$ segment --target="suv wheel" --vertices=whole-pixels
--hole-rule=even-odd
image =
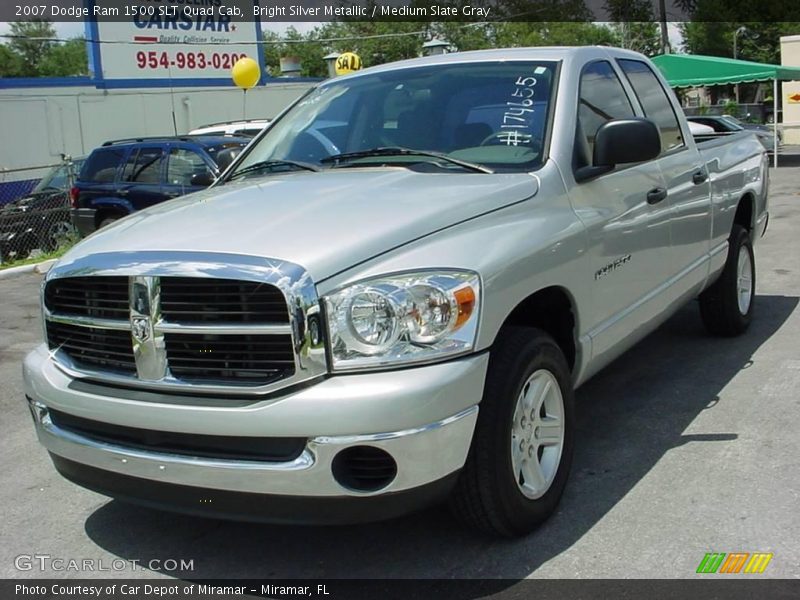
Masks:
[[[709,332],[716,335],[731,336],[743,333],[748,327],[752,318],[754,303],[755,281],[755,265],[753,248],[748,231],[739,225],[734,225],[729,241],[728,254],[725,267],[717,280],[699,296],[701,317],[705,326]]]
[[[492,351],[483,398],[470,452],[450,500],[451,508],[457,518],[478,529],[494,535],[517,536],[530,532],[550,516],[557,506],[566,484],[571,463],[574,443],[574,396],[569,368],[561,350],[550,336],[538,329],[515,328],[502,331]]]
[[[106,216],[101,219],[98,225],[98,229],[105,227],[110,224],[118,220],[119,220],[120,217],[114,216]]]

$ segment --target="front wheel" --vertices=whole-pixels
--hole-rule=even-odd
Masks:
[[[574,395],[568,366],[561,350],[551,337],[538,329],[514,328],[502,332],[492,350],[484,393],[470,452],[450,500],[450,506],[455,516],[469,525],[490,534],[510,537],[529,533],[550,516],[556,507],[565,487],[571,463],[574,443]]]
[[[753,248],[748,231],[739,225],[734,225],[729,240],[728,256],[723,271],[717,281],[699,296],[701,317],[706,328],[712,335],[733,336],[743,333],[748,327],[752,318],[755,288],[755,265]]]
[[[72,224],[66,221],[57,221],[48,228],[44,242],[43,241],[44,250],[51,252],[56,250],[63,245],[67,244],[69,240],[77,238],[77,232]]]

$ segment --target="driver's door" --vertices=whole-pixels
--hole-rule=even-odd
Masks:
[[[670,258],[670,214],[668,202],[656,201],[656,190],[664,190],[664,182],[656,160],[619,166],[606,174],[575,184],[570,193],[574,209],[587,229],[587,259],[580,263],[587,266],[583,275],[592,291],[588,311],[584,318],[592,340],[592,355],[600,365],[615,355],[615,348],[630,341],[629,336],[633,335],[660,312],[657,290],[666,280]],[[603,60],[586,64],[581,75],[578,116],[575,140],[575,169],[591,165],[595,132],[600,126],[609,120],[634,116],[632,105],[617,73],[611,63]]]

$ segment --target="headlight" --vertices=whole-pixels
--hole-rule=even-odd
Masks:
[[[475,342],[479,314],[480,294],[480,279],[474,272],[444,270],[440,271],[393,275],[364,281],[346,287],[325,297],[328,328],[334,371],[386,366],[400,366],[404,364],[435,360],[471,351]]]

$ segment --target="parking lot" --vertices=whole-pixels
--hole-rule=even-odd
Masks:
[[[129,506],[74,486],[57,476],[44,450],[37,445],[24,397],[20,364],[24,355],[41,341],[38,295],[41,276],[29,275],[0,280],[0,405],[4,432],[0,440],[0,502],[3,507],[3,543],[0,549],[0,577],[92,577],[92,573],[46,569],[19,570],[18,556],[36,554],[108,565],[117,558],[135,561],[149,568],[126,567],[96,574],[105,577],[178,577],[190,579],[233,577],[304,578],[531,578],[691,578],[706,552],[770,552],[775,555],[762,577],[800,578],[800,435],[800,188],[800,167],[772,170],[769,230],[757,247],[757,315],[747,335],[734,339],[711,338],[704,333],[695,302],[685,307],[656,332],[578,390],[578,442],[572,475],[558,513],[534,534],[513,542],[488,540],[462,530],[442,508],[390,522],[350,527],[300,527],[242,524],[180,516]],[[159,566],[169,560],[192,561],[192,569],[173,570]]]

